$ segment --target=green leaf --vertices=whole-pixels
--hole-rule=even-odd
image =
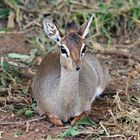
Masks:
[[[15,7],[19,6],[18,5],[17,0],[11,0],[12,5]]]
[[[27,110],[26,109],[25,114],[27,117],[32,117],[33,115],[33,111],[31,110]]]
[[[0,19],[6,18],[9,14],[9,9],[4,8],[0,8]]]
[[[98,134],[99,132],[99,135],[105,135],[105,131],[103,130],[99,130]]]
[[[21,135],[22,135],[22,131],[18,130],[12,135],[16,138]]]
[[[16,115],[18,116],[24,113],[24,110],[22,109],[18,110],[17,109]]]
[[[101,1],[98,5],[98,6],[100,9],[101,10],[103,11],[101,12],[107,12],[108,11],[108,7],[107,4],[106,4],[102,2]]]
[[[22,114],[25,114],[26,110],[29,110],[25,107],[22,108],[16,111],[16,115],[18,116]]]
[[[3,27],[5,28],[0,28],[0,33],[3,33],[13,31],[11,29],[6,27],[7,28]]]
[[[12,113],[15,109],[13,105],[11,104],[12,105],[8,105],[6,106],[7,110],[12,111]]]
[[[77,128],[73,127],[70,127],[69,129],[64,132],[61,136],[63,137],[76,136],[80,134],[80,132]]]
[[[0,79],[0,84],[4,87],[8,86],[7,85],[7,82],[2,76]]]
[[[28,55],[19,54],[15,53],[9,53],[8,56],[9,58],[22,59],[24,60],[29,59],[30,56]]]
[[[54,5],[58,5],[61,1],[62,0],[48,0],[49,3]]]
[[[1,65],[3,69],[3,70],[8,71],[10,68],[10,64],[8,62],[4,61],[0,63],[2,64]]]
[[[34,111],[37,105],[36,103],[32,103],[31,106],[33,110],[34,108]]]
[[[88,118],[84,118],[80,120],[75,124],[78,125],[87,125],[94,126],[95,128],[96,125],[97,124],[90,119]]]

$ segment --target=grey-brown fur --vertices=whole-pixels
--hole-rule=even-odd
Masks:
[[[90,111],[92,99],[96,96],[95,93],[96,87],[100,86],[104,89],[107,83],[106,79],[108,79],[104,77],[108,77],[108,72],[103,70],[101,63],[94,57],[89,54],[86,54],[84,58],[82,68],[80,72],[80,73],[76,71],[68,71],[61,67],[60,64],[60,58],[58,53],[51,53],[46,56],[41,64],[36,76],[35,76],[32,88],[33,90],[33,94],[36,100],[37,100],[37,104],[42,110],[45,114],[52,114],[53,112],[53,115],[59,117],[62,121],[66,122],[72,117],[81,113],[85,111]]]
[[[87,34],[93,17],[92,15],[91,19],[84,23],[78,31],[73,25],[69,25],[66,35],[62,35],[55,25],[47,20],[44,21],[44,29],[49,37],[55,41],[60,45],[58,46],[63,46],[63,51],[53,53],[50,53],[45,57],[40,65],[32,85],[33,95],[37,102],[37,107],[39,112],[43,113],[55,118],[58,118],[64,122],[66,122],[72,117],[78,116],[84,112],[90,111],[92,102],[94,101],[95,97],[99,95],[103,92],[105,88],[108,83],[108,71],[105,65],[101,62],[94,56],[87,53],[85,55],[81,52],[85,45],[83,40]],[[53,36],[52,33],[56,33]]]

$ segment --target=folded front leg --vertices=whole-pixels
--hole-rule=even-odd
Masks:
[[[75,115],[72,121],[71,120],[71,125],[72,125],[76,124],[79,120],[86,117],[88,113],[86,112],[81,113],[80,115],[76,116]]]

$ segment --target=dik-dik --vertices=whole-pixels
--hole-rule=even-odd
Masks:
[[[91,105],[95,98],[101,94],[104,90],[108,82],[108,71],[104,63],[99,61],[96,57],[86,52],[87,46],[84,42],[84,40],[89,31],[89,28],[92,21],[93,16],[83,24],[79,29],[72,23],[67,25],[66,33],[62,34],[58,28],[53,23],[46,19],[45,19],[43,23],[45,31],[48,37],[58,43],[59,47],[59,52],[50,53],[44,58],[40,65],[33,82],[32,88],[34,97],[37,102],[37,108],[36,106],[37,111],[41,114],[46,114],[49,118],[51,122],[57,125],[63,125],[63,123],[68,122],[72,118],[71,124],[75,123],[85,114],[91,110]]]

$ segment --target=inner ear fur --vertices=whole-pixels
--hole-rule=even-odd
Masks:
[[[54,40],[55,41],[60,45],[61,44],[61,40],[63,36],[63,35],[56,25],[52,22],[47,19],[46,18],[43,22],[44,30],[49,38]]]
[[[91,23],[92,23],[93,16],[92,14],[91,18],[84,23],[83,24],[79,29],[77,33],[84,39],[87,35],[88,34]]]

